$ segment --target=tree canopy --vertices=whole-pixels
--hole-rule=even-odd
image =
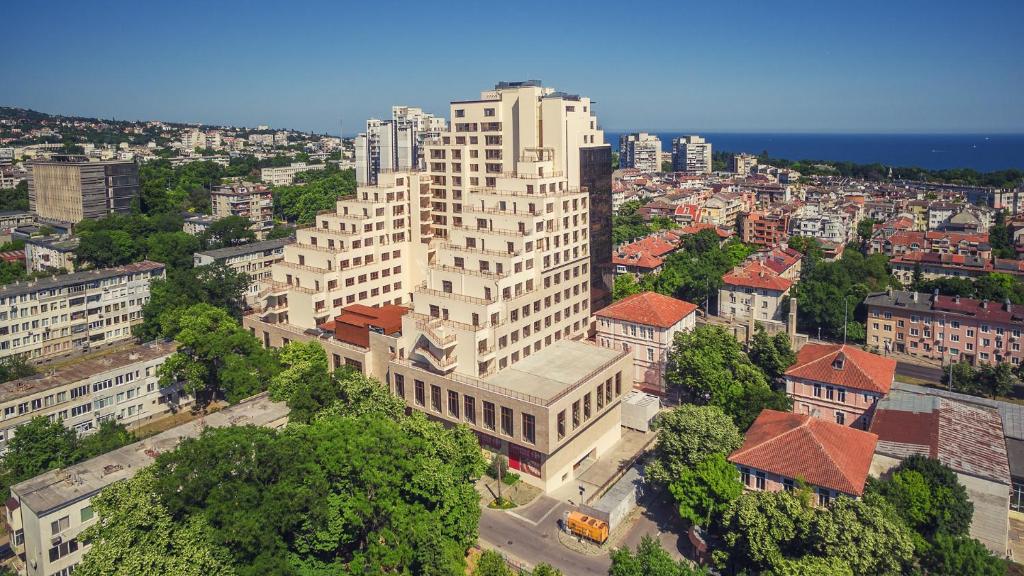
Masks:
[[[313,223],[318,212],[333,209],[338,199],[354,194],[356,186],[354,170],[339,170],[334,164],[330,164],[322,170],[304,172],[297,175],[295,184],[290,186],[279,186],[274,188],[274,212],[280,218],[302,225]]]
[[[177,314],[181,309],[201,303],[221,308],[234,318],[240,319],[244,304],[244,295],[249,286],[250,281],[246,272],[236,271],[220,264],[214,264],[198,267],[170,271],[165,279],[152,280],[150,287],[150,299],[143,307],[143,322],[134,328],[134,334],[145,342],[164,335],[161,326],[164,316]]]
[[[702,570],[692,567],[684,561],[676,561],[662,547],[658,541],[649,536],[644,536],[635,552],[631,552],[627,546],[613,550],[610,555],[612,561],[608,576],[695,576],[706,573]]]

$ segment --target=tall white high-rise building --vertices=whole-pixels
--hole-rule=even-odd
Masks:
[[[674,171],[701,174],[707,174],[712,172],[712,145],[699,136],[692,135],[673,139],[672,162]]]
[[[655,172],[660,171],[661,167],[660,163],[661,141],[656,135],[652,135],[645,132],[625,134],[620,136],[619,151],[619,168],[632,168],[647,172]]]
[[[369,119],[366,125],[366,131],[357,135],[355,139],[355,159],[357,184],[373,184],[377,182],[380,173],[423,168],[421,146],[426,139],[437,137],[446,127],[446,119],[423,112],[422,108],[403,106],[393,106],[391,120]]]

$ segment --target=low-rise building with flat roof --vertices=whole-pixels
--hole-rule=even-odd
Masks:
[[[25,240],[25,264],[29,272],[40,272],[48,270],[71,272],[76,271],[76,259],[75,252],[79,243],[79,238],[64,235],[51,235],[40,237],[31,237]]]
[[[181,425],[151,437],[72,466],[50,471],[11,487],[11,497],[7,502],[7,520],[12,538],[12,548],[19,558],[19,570],[28,576],[69,575],[89,550],[90,544],[80,541],[80,533],[97,522],[90,499],[115,482],[129,479],[153,462],[159,454],[174,450],[184,439],[197,437],[206,428],[250,425],[278,428],[286,424],[288,409],[284,402],[274,402],[264,393],[192,422]]]

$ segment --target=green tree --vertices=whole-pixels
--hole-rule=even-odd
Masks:
[[[880,497],[869,495],[860,501],[841,496],[830,507],[816,512],[810,524],[809,534],[806,538],[812,553],[821,557],[841,560],[859,575],[875,575],[902,574],[910,564],[914,553],[914,546],[910,530],[898,517],[891,505]]]
[[[641,287],[637,282],[635,276],[627,273],[628,274],[620,274],[615,276],[613,288],[613,300],[617,301],[631,295],[637,294],[643,291]]]
[[[782,377],[785,372],[796,360],[796,355],[793,350],[787,334],[783,332],[778,333],[773,336],[769,336],[761,324],[757,324],[754,336],[751,343],[748,355],[751,361],[762,370],[771,382],[775,382]]]
[[[165,264],[170,269],[184,269],[192,267],[194,253],[200,251],[202,247],[200,239],[181,231],[174,232],[157,232],[146,238],[146,255],[147,259]]]
[[[991,398],[1004,397],[1010,394],[1017,383],[1017,379],[1013,372],[1012,366],[1007,363],[1001,363],[997,364],[982,364],[977,371],[976,375],[978,386],[983,394]]]
[[[929,574],[937,576],[957,576],[970,574],[976,576],[1003,576],[1007,574],[1006,562],[995,556],[982,544],[978,540],[964,536],[952,536],[940,533],[936,537],[932,547],[921,557],[920,564]]]
[[[693,524],[706,527],[716,524],[724,513],[729,509],[733,501],[740,496],[743,490],[737,468],[722,454],[712,454],[692,468],[685,469],[680,476],[669,483],[669,490],[677,503],[680,516]]]
[[[80,438],[77,443],[77,451],[75,455],[75,460],[82,461],[109,452],[126,445],[133,443],[135,439],[134,435],[127,430],[124,425],[110,420],[104,420],[98,430],[91,434]]]
[[[646,471],[648,479],[657,485],[666,486],[686,471],[692,469],[713,455],[727,455],[742,445],[742,436],[730,417],[717,406],[700,406],[692,404],[682,404],[676,408],[658,415],[655,421],[655,428],[658,432],[658,438]]]
[[[213,221],[203,235],[203,242],[208,249],[214,249],[240,245],[255,241],[255,234],[251,228],[252,223],[249,219],[238,216],[229,216]]]
[[[155,477],[152,469],[144,469],[131,479],[115,483],[105,489],[91,500],[90,506],[101,519],[82,534],[82,539],[93,545],[75,569],[75,573],[87,576],[136,576],[140,574],[171,574],[185,576],[232,576],[236,575],[227,551],[210,544],[209,527],[199,515],[191,517],[182,522],[172,518],[155,493]]]
[[[675,561],[664,549],[657,540],[649,536],[644,536],[637,548],[635,553],[630,551],[628,547],[624,547],[613,550],[610,555],[612,561],[609,571],[609,576],[694,576],[705,573],[698,569],[692,568],[684,561]]]
[[[198,304],[160,316],[161,336],[175,339],[179,345],[178,349],[159,369],[162,386],[180,380],[188,393],[195,395],[197,404],[202,406],[219,397],[233,403],[265,389],[277,367],[274,357],[247,331],[242,328],[225,310],[206,304]]]
[[[287,225],[276,225],[267,233],[266,239],[270,240],[288,238],[295,234],[295,228]]]
[[[76,262],[82,265],[90,265],[97,268],[104,268],[132,263],[139,259],[140,253],[135,240],[129,232],[122,230],[101,230],[97,231],[84,231],[79,233],[79,243],[75,250]]]
[[[21,180],[12,189],[0,189],[0,210],[7,211],[25,211],[29,209],[28,184],[28,180]]]
[[[338,199],[355,193],[355,179],[354,170],[339,171],[333,164],[323,170],[304,172],[296,175],[296,185],[276,187],[274,191],[274,204],[275,214],[280,218],[303,225],[313,222],[318,212],[335,208]]]
[[[0,477],[5,492],[13,485],[53,469],[67,466],[76,462],[78,439],[75,431],[66,428],[60,420],[50,421],[46,416],[38,416],[18,428],[16,434],[8,442],[6,454],[0,463]]]
[[[756,572],[776,569],[783,566],[786,558],[795,559],[804,555],[808,546],[800,539],[809,526],[815,512],[808,500],[786,491],[776,492],[752,492],[741,495],[723,517],[722,548],[714,551],[713,555],[716,565],[730,573],[745,573],[749,570]]]
[[[36,370],[34,366],[27,361],[26,355],[20,354],[15,354],[0,358],[0,383],[27,377],[36,374]]]
[[[869,241],[873,234],[875,224],[880,223],[872,218],[864,218],[857,223],[857,234],[863,244]]]
[[[485,550],[478,559],[477,564],[472,573],[472,576],[515,576],[502,554],[494,550]]]
[[[167,278],[152,281],[150,286],[151,298],[143,307],[143,322],[134,328],[134,335],[141,340],[147,341],[160,337],[173,337],[173,335],[164,335],[162,328],[163,318],[176,314],[182,309],[198,303],[203,303],[223,309],[235,318],[240,319],[244,303],[244,295],[250,284],[250,279],[245,272],[233,270],[219,263],[195,268],[173,270],[169,272]]]
[[[534,567],[529,576],[563,576],[563,573],[559,570],[546,563],[540,563]]]
[[[989,231],[989,243],[993,250],[993,255],[998,258],[1015,258],[1016,256],[1012,236],[1006,223],[1006,213],[1003,209],[996,213],[994,222]]]
[[[921,548],[922,540],[931,541],[939,534],[954,536],[966,535],[973,515],[973,505],[969,499],[965,488],[951,469],[937,460],[914,454],[902,462],[887,479],[870,481],[866,491],[880,496],[889,501],[906,524],[921,536],[916,545]]]

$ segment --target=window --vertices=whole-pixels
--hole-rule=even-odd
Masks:
[[[55,521],[51,522],[51,534],[55,535],[69,528],[69,516],[65,516]]]
[[[841,403],[845,403],[846,399],[846,390],[842,388],[838,388],[840,389],[837,389],[837,401]]]
[[[420,406],[424,406],[425,402],[425,396],[424,383],[419,380],[414,380],[414,387],[415,403]]]
[[[459,417],[459,400],[458,393],[450,390],[448,393],[448,414],[452,417],[458,419]]]
[[[436,412],[441,412],[441,390],[439,386],[435,385],[431,385],[431,408]]]
[[[1010,509],[1019,512],[1024,512],[1024,481],[1015,479],[1012,484],[1010,498]]]
[[[404,375],[400,374],[394,374],[395,386],[395,394],[399,397],[404,399],[405,395]]]
[[[78,550],[78,544],[77,539],[71,539],[49,549],[49,561],[54,562],[61,558]]]
[[[845,425],[845,415],[844,413],[840,411],[836,411],[835,415],[836,423],[841,425]]]
[[[510,408],[502,406],[501,409],[501,433],[510,436],[514,436],[513,410]]]
[[[557,436],[558,440],[564,439],[566,432],[566,414],[564,410],[563,410],[558,413],[557,418]]]
[[[745,486],[749,486],[750,484],[751,472],[749,468],[743,467],[745,468],[741,468],[741,481]]]
[[[814,384],[813,387],[813,395],[816,397],[821,397],[822,393],[822,386],[819,384]]]
[[[820,506],[826,506],[830,503],[832,498],[831,493],[828,489],[823,488],[819,488],[817,492],[818,492],[818,502]]]
[[[591,396],[588,392],[583,399],[583,416],[584,420],[588,420],[591,416]]]
[[[467,395],[468,396],[464,396],[464,417],[467,422],[474,424],[476,423],[475,402],[475,398]]]
[[[92,506],[87,506],[84,508],[82,508],[80,512],[81,516],[81,522],[83,523],[93,518],[94,514]]]
[[[760,491],[765,490],[766,486],[766,476],[764,472],[758,471],[755,475],[755,488]]]
[[[572,426],[574,430],[580,425],[580,401],[578,400],[572,404]]]
[[[834,400],[834,388],[830,386],[829,386],[827,387],[826,388],[826,398],[830,400]]]
[[[535,443],[535,417],[531,414],[522,413],[522,428],[523,440],[528,443],[533,444]]]
[[[493,403],[487,401],[483,401],[483,417],[484,427],[490,430],[495,430],[495,407]]]
[[[793,491],[795,488],[795,484],[793,480],[788,478],[783,480],[783,487],[785,491]]]
[[[653,348],[649,347],[647,349],[647,357],[648,361],[653,361],[654,359],[654,352]]]

